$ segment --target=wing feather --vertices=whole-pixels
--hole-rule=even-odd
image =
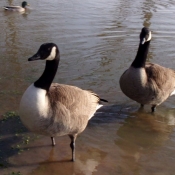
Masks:
[[[148,84],[152,84],[154,86],[155,90],[156,88],[162,91],[171,94],[175,89],[175,71],[171,69],[163,67],[157,64],[149,63],[147,63],[145,69],[147,74],[148,80]]]

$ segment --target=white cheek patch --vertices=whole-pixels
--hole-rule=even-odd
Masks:
[[[148,41],[150,41],[152,37],[151,31],[149,32],[149,36],[147,40]]]
[[[45,59],[47,60],[54,60],[56,56],[56,47],[54,46],[51,51],[50,55]]]

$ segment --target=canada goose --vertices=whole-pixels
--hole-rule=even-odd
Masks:
[[[27,88],[22,97],[20,104],[19,112],[21,120],[28,129],[33,132],[51,137],[53,147],[55,144],[54,136],[58,136],[69,135],[71,141],[70,146],[72,150],[72,161],[75,161],[75,142],[77,135],[83,131],[86,127],[89,119],[93,116],[97,109],[101,107],[100,101],[105,101],[107,100],[100,99],[97,94],[87,90],[83,90],[77,87],[68,85],[53,83],[52,82],[56,74],[60,58],[59,50],[56,44],[52,43],[46,43],[42,44],[36,54],[29,58],[28,61],[41,60],[46,60],[46,64],[45,69],[41,77]]]
[[[24,12],[26,10],[26,6],[30,5],[25,1],[23,1],[21,5],[22,6],[4,6],[3,8],[6,10],[11,11]]]
[[[125,95],[141,104],[142,107],[147,104],[151,105],[152,107],[152,112],[154,112],[156,107],[166,100],[171,95],[175,94],[175,71],[171,69],[160,66],[161,65],[146,62],[149,47],[151,39],[151,32],[148,28],[144,27],[141,31],[140,36],[140,41],[138,51],[136,56],[130,67],[124,72],[120,78],[120,85],[121,89]]]

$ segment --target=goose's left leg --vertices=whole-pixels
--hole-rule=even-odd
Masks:
[[[56,145],[54,137],[51,137],[52,145],[53,146],[55,146]]]
[[[144,108],[144,105],[142,104],[140,104],[140,108]]]
[[[152,111],[152,113],[156,111],[156,105],[152,105],[151,109]]]
[[[75,135],[69,135],[69,136],[71,140],[70,146],[72,150],[72,160],[74,163],[75,159],[75,142],[77,135],[78,134],[73,134]]]

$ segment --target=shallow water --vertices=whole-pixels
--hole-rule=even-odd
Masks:
[[[20,171],[22,175],[41,175],[50,174],[54,175],[58,174],[71,175],[104,175],[108,174],[133,175],[173,175],[175,170],[174,163],[175,147],[175,134],[174,130],[175,118],[175,98],[172,97],[158,107],[154,115],[150,113],[150,108],[148,105],[143,111],[139,110],[139,105],[123,95],[119,87],[118,81],[120,76],[131,63],[135,56],[138,46],[140,29],[144,26],[150,27],[153,36],[148,57],[149,61],[160,64],[167,67],[175,68],[174,52],[175,24],[174,16],[175,10],[175,3],[171,0],[160,1],[152,0],[148,1],[144,0],[137,0],[133,1],[125,0],[92,0],[86,1],[77,0],[71,1],[65,0],[55,1],[37,0],[39,1],[30,0],[30,8],[25,14],[11,13],[5,12],[0,8],[0,55],[0,119],[4,118],[4,114],[9,111],[15,111],[15,113],[8,113],[8,119],[0,122],[0,174],[7,174]],[[71,154],[69,146],[69,140],[68,136],[56,138],[57,145],[52,149],[50,138],[42,136],[37,136],[30,133],[24,128],[17,116],[19,103],[21,97],[25,89],[40,76],[45,66],[45,62],[27,62],[27,58],[33,55],[37,50],[41,44],[47,42],[55,42],[59,47],[61,55],[61,59],[58,72],[54,81],[57,82],[78,86],[84,89],[89,89],[94,91],[109,101],[108,106],[100,109],[95,116],[89,123],[87,128],[78,138],[76,142],[76,163],[70,162]],[[10,1],[2,0],[0,6],[10,4],[18,4],[18,1],[8,0]]]

